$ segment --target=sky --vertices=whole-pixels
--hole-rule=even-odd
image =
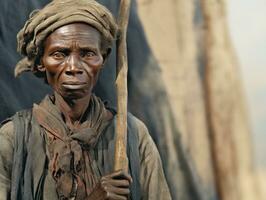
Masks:
[[[244,87],[247,96],[248,110],[250,115],[252,134],[255,148],[256,162],[259,167],[266,167],[266,0],[228,0],[227,3],[228,20],[230,33],[240,64]]]

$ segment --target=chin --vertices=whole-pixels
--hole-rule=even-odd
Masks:
[[[66,100],[76,100],[84,98],[90,95],[91,93],[91,91],[85,90],[62,90],[64,91],[60,90],[62,91],[56,92]]]
[[[62,97],[65,99],[73,100],[77,99],[81,99],[86,97],[89,96],[90,93],[85,93],[76,91],[74,92],[69,92],[62,94]]]

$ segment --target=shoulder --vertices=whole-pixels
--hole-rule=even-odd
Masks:
[[[0,166],[1,172],[0,172],[2,175],[2,167],[5,167],[10,168],[12,162],[14,145],[15,141],[14,135],[14,125],[12,121],[10,120],[6,120],[1,124],[0,133]]]
[[[136,129],[134,130],[138,133],[139,139],[140,139],[146,135],[149,135],[148,129],[147,128],[143,121],[142,121],[132,114],[130,113],[128,113],[128,126],[131,128]]]
[[[15,134],[16,129],[20,128],[22,127],[17,127],[19,122],[23,122],[24,123],[31,115],[31,111],[30,109],[28,110],[23,110],[18,112],[10,118],[7,119],[0,123],[0,145],[2,145],[4,141],[5,143],[8,142],[14,146]]]
[[[130,113],[128,115],[128,120],[129,124],[133,124],[136,133],[139,140],[139,146],[140,152],[145,153],[143,154],[150,152],[157,152],[157,149],[155,145],[153,140],[150,135],[148,129],[144,123],[144,122],[139,119]]]
[[[14,124],[12,120],[10,119],[9,119],[5,120],[5,121],[1,123],[0,134],[0,146],[1,146],[5,143],[7,142],[13,145],[14,143]]]
[[[142,132],[144,132],[148,133],[148,130],[146,126],[142,121],[132,114],[130,113],[128,113],[128,121],[129,125],[134,126],[134,129],[135,127],[138,131]]]

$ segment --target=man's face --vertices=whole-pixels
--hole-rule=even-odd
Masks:
[[[46,72],[47,80],[56,92],[60,94],[63,98],[71,100],[72,99],[78,99],[89,95],[97,81],[98,76],[104,60],[101,51],[101,35],[96,29],[88,25],[80,23],[75,23],[60,27],[47,38],[44,45],[44,53],[41,60],[42,66],[39,68]]]

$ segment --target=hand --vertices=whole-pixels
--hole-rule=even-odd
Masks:
[[[129,187],[132,182],[132,179],[130,175],[122,170],[120,170],[115,172],[108,175],[102,177],[100,181],[90,194],[88,198],[88,200],[127,200],[128,196],[130,192]]]

